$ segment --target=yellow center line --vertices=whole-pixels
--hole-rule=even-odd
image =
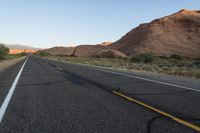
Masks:
[[[153,107],[142,102],[127,96],[121,93],[114,91],[112,91],[113,93],[119,96],[124,98],[129,101],[136,103],[142,106],[151,110],[160,114],[173,120],[184,125],[193,129],[200,132],[200,127],[195,125],[191,123],[176,117],[172,115],[162,111]]]

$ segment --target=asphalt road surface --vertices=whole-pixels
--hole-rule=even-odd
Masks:
[[[123,72],[121,75],[112,71],[85,66],[71,64],[54,61],[32,56],[30,56],[25,60],[21,61],[0,74],[0,106],[1,104],[0,114],[2,118],[0,125],[0,133],[193,133],[200,132],[200,91],[196,88],[187,88],[160,83],[124,75]],[[9,92],[13,89],[13,93]]]

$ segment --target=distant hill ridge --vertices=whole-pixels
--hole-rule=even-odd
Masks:
[[[9,48],[9,54],[16,54],[25,53],[23,52],[28,53],[34,53],[38,51],[40,49],[29,46],[24,45],[12,44],[8,44],[0,43],[0,44],[4,45]]]
[[[13,44],[3,44],[2,42],[2,44],[11,49],[15,49],[24,50],[39,50],[39,48],[35,48],[30,46],[25,45]]]

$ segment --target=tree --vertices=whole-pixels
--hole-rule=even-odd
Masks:
[[[0,44],[0,59],[5,59],[5,56],[8,55],[9,51],[9,48],[6,47],[2,44]]]

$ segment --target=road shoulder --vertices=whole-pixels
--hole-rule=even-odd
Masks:
[[[161,82],[165,82],[171,84],[179,85],[181,86],[193,88],[200,89],[200,79],[198,79],[190,77],[184,77],[171,75],[160,73],[156,73],[144,71],[131,71],[120,69],[115,69],[108,67],[106,67],[91,65],[79,63],[73,63],[66,61],[61,61],[54,59],[44,58],[47,59],[52,60],[54,61],[66,63],[75,65],[79,65],[90,68],[94,68],[106,70],[113,72],[121,73],[124,74],[129,75],[136,76],[149,79],[155,80]]]
[[[13,59],[5,60],[0,60],[0,73],[4,71],[10,67],[14,65],[24,59],[26,58],[24,57],[20,58]]]

